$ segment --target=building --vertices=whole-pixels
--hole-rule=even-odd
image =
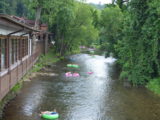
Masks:
[[[34,64],[37,60],[40,54],[45,53],[47,52],[48,48],[48,37],[50,33],[47,32],[46,26],[43,25],[43,30],[34,30],[32,26],[25,24],[25,20],[21,19],[21,21],[17,20],[14,18],[10,16],[2,14],[0,14],[0,101],[10,90],[26,73]],[[40,38],[42,39],[37,39]]]

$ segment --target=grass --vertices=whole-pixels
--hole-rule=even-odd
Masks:
[[[37,72],[45,66],[48,65],[50,65],[56,62],[60,59],[58,54],[55,54],[54,49],[50,49],[48,53],[45,55],[41,55],[39,59],[35,65],[34,65],[32,70],[30,71],[31,73],[36,72]]]
[[[11,91],[16,92],[17,92],[21,89],[22,85],[22,82],[18,82],[11,90]]]
[[[32,68],[32,69],[28,71],[28,72],[22,79],[22,81],[27,80],[25,79],[29,79],[28,78],[31,74],[39,71],[44,67],[48,65],[50,65],[60,60],[61,59],[62,59],[59,54],[55,53],[55,52],[54,48],[50,48],[52,49],[49,49],[48,53],[44,55],[41,55],[36,63]]]
[[[158,78],[151,80],[146,86],[147,88],[153,92],[158,95],[160,95],[160,78]]]

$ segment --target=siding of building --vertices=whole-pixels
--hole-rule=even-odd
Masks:
[[[42,42],[38,42],[37,44],[36,51],[35,53],[29,56],[25,56],[27,57],[25,58],[21,61],[17,63],[15,67],[10,70],[8,68],[7,71],[5,73],[1,74],[0,79],[0,99],[2,99],[10,90],[27,72],[28,70],[32,68],[33,64],[34,65],[38,58],[44,48],[43,49],[43,44]]]
[[[46,39],[42,40],[38,40],[34,41],[33,36],[38,32],[28,26],[21,24],[23,23],[18,23],[8,17],[2,16],[0,14],[0,100],[4,98],[7,94],[15,85],[27,72],[28,70],[32,68],[32,67],[38,59],[38,58],[42,53],[46,52],[45,43],[44,45]],[[34,47],[35,49],[32,48]]]

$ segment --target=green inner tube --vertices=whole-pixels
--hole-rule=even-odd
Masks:
[[[79,68],[79,66],[74,64],[67,64],[67,67]]]
[[[49,120],[53,120],[58,118],[59,116],[58,112],[57,114],[52,114],[54,115],[50,114],[44,114],[43,113],[42,118]]]
[[[67,64],[67,67],[72,67],[72,64]]]
[[[72,67],[76,68],[80,68],[79,67],[78,65],[72,65]]]

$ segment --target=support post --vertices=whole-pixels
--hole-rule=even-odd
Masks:
[[[48,34],[46,32],[45,39],[45,44],[44,48],[45,50],[45,55],[48,51]]]

